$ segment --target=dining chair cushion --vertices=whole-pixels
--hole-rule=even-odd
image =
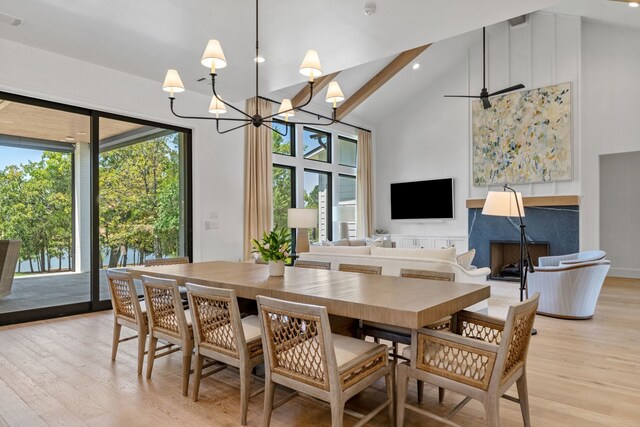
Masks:
[[[369,327],[379,329],[397,334],[401,335],[405,335],[410,338],[411,336],[411,329],[398,326],[390,325],[382,323],[368,321],[364,321],[363,324],[365,327]]]
[[[408,360],[410,360],[411,354],[411,346],[406,346],[402,351],[402,357]]]
[[[261,331],[258,316],[254,315],[250,315],[241,319],[242,324],[245,337],[245,340],[248,342],[261,337]]]

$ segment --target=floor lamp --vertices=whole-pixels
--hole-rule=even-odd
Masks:
[[[296,254],[309,251],[309,245],[308,228],[316,228],[318,225],[318,209],[289,208],[288,211],[288,228],[297,228],[296,237],[296,243],[295,250]]]
[[[520,278],[520,301],[524,301],[525,293],[528,299],[528,290],[526,284],[527,276],[527,272],[534,273],[534,267],[530,257],[523,219],[525,215],[521,192],[516,191],[505,184],[502,192],[498,191],[489,191],[482,211],[483,215],[501,216],[508,217],[519,217],[520,239],[520,262],[519,266]],[[535,334],[535,328],[533,333]]]

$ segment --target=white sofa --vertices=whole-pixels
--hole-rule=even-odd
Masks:
[[[568,319],[587,319],[593,316],[600,291],[610,266],[610,261],[604,259],[607,254],[603,251],[587,251],[579,253],[559,256],[540,257],[535,272],[528,275],[528,287],[530,295],[540,291],[540,299],[538,309],[539,314]]]
[[[310,252],[300,254],[299,259],[311,261],[330,262],[332,270],[337,270],[340,263],[382,266],[382,274],[398,276],[401,269],[420,269],[444,272],[455,272],[455,281],[462,282],[487,284],[486,276],[491,272],[489,268],[478,268],[466,269],[456,262],[455,248],[443,249],[415,249],[393,248],[380,248],[368,246],[310,246]]]

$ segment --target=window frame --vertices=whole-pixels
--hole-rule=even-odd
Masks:
[[[334,140],[332,132],[316,129],[315,128],[303,125],[302,128],[302,151],[302,159],[304,160],[327,164],[334,164],[333,159],[333,150],[332,148]],[[305,157],[304,142],[304,134],[305,130],[325,134],[328,138],[326,152],[327,150],[327,160],[321,160],[309,158]]]
[[[273,151],[273,140],[272,143],[272,154],[275,154],[290,157],[296,157],[296,151],[297,153],[296,146],[296,137],[295,124],[283,121],[283,120],[273,118],[273,122],[285,126],[288,128],[287,135],[290,135],[290,154],[278,153]]]

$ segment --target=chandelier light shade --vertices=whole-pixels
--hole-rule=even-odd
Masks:
[[[215,73],[215,69],[221,69],[227,66],[227,62],[222,49],[220,42],[217,40],[211,39],[213,40],[209,40],[202,57],[201,62],[202,65],[210,69],[211,73]]]
[[[514,217],[525,216],[524,208],[520,211],[519,207],[523,207],[522,195],[520,192],[502,191],[489,191],[482,211],[483,216],[484,215]]]
[[[219,40],[211,39],[207,44],[200,63],[210,69],[211,84],[213,95],[208,111],[216,116],[190,116],[179,114],[175,111],[175,93],[183,92],[185,89],[177,71],[173,69],[168,70],[163,86],[163,90],[169,92],[170,110],[177,117],[188,119],[209,120],[215,120],[217,133],[222,134],[251,125],[257,128],[264,126],[283,136],[287,136],[290,127],[286,125],[284,133],[273,125],[276,116],[282,116],[286,122],[310,102],[314,95],[314,78],[323,75],[318,53],[314,50],[308,50],[300,67],[300,73],[309,77],[308,99],[294,108],[289,98],[283,100],[277,113],[263,116],[258,112],[258,103],[256,102],[255,111],[244,111],[225,101],[216,90],[216,83],[217,71],[228,65]],[[345,98],[336,81],[330,83],[326,99],[333,104],[333,111],[328,123],[318,122],[299,122],[293,123],[299,125],[327,126],[337,122],[337,102],[342,102]],[[256,15],[255,36],[256,40],[255,59],[255,99],[267,99],[259,95],[259,67],[260,63],[259,40],[259,2],[256,0]],[[240,115],[240,117],[230,117],[220,118],[219,115],[226,113],[229,108]],[[220,121],[235,125],[225,130],[220,130]],[[318,119],[326,117],[317,115]]]
[[[170,96],[173,96],[174,93],[183,92],[185,89],[181,79],[177,70],[173,69],[169,69],[166,74],[165,79],[163,85],[163,90],[170,93]]]
[[[301,74],[310,78],[310,81],[313,81],[315,77],[320,77],[323,73],[318,54],[315,50],[308,50],[306,54],[300,67],[300,72]]]
[[[290,99],[283,99],[278,111],[278,115],[284,117],[285,121],[288,121],[289,116],[290,117],[294,117],[294,110]]]
[[[329,84],[325,100],[328,102],[333,103],[334,108],[337,102],[341,102],[345,99],[344,95],[337,81],[331,81]]]
[[[209,112],[213,114],[216,114],[216,118],[219,114],[223,114],[226,113],[226,108],[223,102],[219,98],[214,95],[212,98],[209,108]]]

